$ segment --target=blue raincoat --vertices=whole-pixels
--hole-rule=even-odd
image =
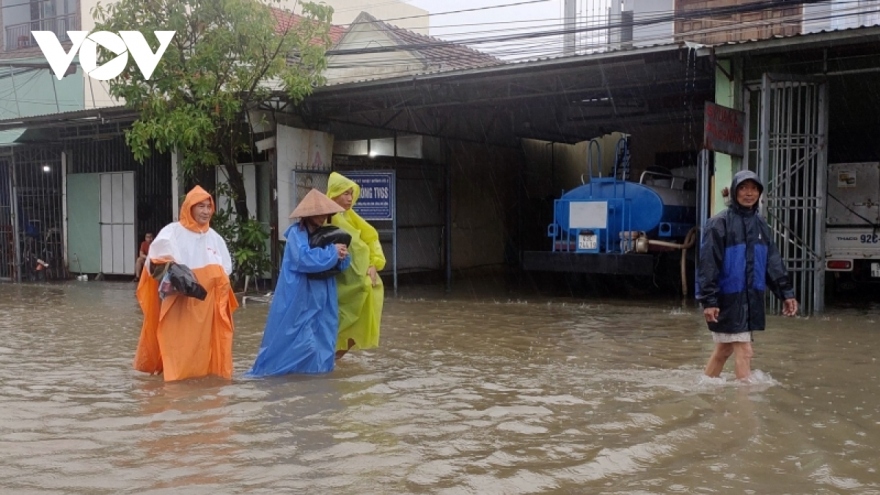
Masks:
[[[699,258],[697,281],[697,298],[704,308],[716,307],[720,309],[718,322],[708,323],[710,331],[722,333],[736,333],[765,330],[765,290],[769,288],[775,296],[782,300],[794,298],[794,291],[784,263],[773,241],[768,223],[757,213],[757,206],[748,209],[736,201],[736,189],[743,181],[752,180],[758,185],[759,191],[763,193],[763,186],[756,173],[746,170],[735,173],[730,187],[731,203],[730,207],[709,219],[705,224]]]
[[[316,374],[330,372],[334,368],[338,323],[338,307],[335,277],[320,279],[309,279],[306,274],[322,272],[336,267],[343,270],[350,264],[350,256],[339,262],[336,248],[332,245],[322,248],[309,248],[308,232],[298,222],[290,226],[284,235],[287,239],[281,269],[269,312],[261,345],[254,364],[246,376],[257,377],[298,373]]]

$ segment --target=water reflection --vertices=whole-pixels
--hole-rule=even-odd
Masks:
[[[865,305],[838,310],[818,318],[769,318],[769,331],[756,335],[753,385],[736,384],[730,363],[719,381],[700,377],[713,344],[695,307],[667,301],[553,298],[468,289],[452,295],[424,288],[387,301],[381,348],[348,355],[331,375],[242,380],[257,351],[267,307],[251,304],[236,313],[235,380],[210,379],[171,383],[130,370],[141,319],[129,284],[91,283],[58,285],[0,285],[0,486],[11,493],[306,493],[365,494],[696,493],[880,493],[874,442],[880,433],[880,383],[874,350],[880,345],[879,308]]]

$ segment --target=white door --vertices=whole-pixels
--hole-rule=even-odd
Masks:
[[[100,173],[101,215],[100,221],[101,239],[101,270],[104,275],[134,275],[137,247],[137,241],[135,229],[136,218],[135,209],[136,201],[134,183],[134,172],[121,172],[117,173]]]

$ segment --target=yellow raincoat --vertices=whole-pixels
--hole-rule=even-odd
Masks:
[[[163,373],[165,382],[210,375],[231,379],[232,374],[233,312],[238,305],[228,277],[232,270],[232,262],[225,242],[210,226],[200,226],[192,216],[191,209],[196,204],[210,198],[213,207],[211,195],[197,185],[188,193],[180,211],[180,221],[169,224],[160,231],[151,245],[137,291],[137,297],[144,315],[144,319],[133,365],[136,370],[151,373]],[[158,283],[149,273],[151,262],[161,262],[171,260],[189,267],[208,294],[204,301],[182,295],[170,295],[161,300],[158,291]]]
[[[386,261],[379,239],[378,231],[351,209],[331,216],[331,224],[343,229],[352,236],[349,252],[351,259],[351,267],[336,276],[339,307],[339,331],[337,339],[337,350],[348,350],[348,339],[352,339],[358,348],[365,349],[379,346],[380,323],[384,300],[384,286],[377,274],[377,284],[374,288],[367,271],[370,266],[374,266],[378,272],[385,267]],[[334,172],[329,175],[327,196],[332,199],[341,195],[349,189],[353,190],[353,207],[360,195],[360,187],[354,182],[338,173]]]

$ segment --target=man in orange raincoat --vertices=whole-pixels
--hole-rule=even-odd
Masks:
[[[133,364],[135,369],[152,374],[163,373],[165,382],[212,375],[230,379],[232,375],[233,312],[238,305],[229,280],[232,264],[226,243],[209,225],[215,209],[214,203],[209,193],[197,185],[188,193],[180,210],[180,220],[164,227],[157,235],[150,247],[146,264],[148,272],[153,265],[171,261],[189,267],[207,292],[207,297],[203,300],[181,294],[171,294],[160,300],[157,281],[152,277],[142,277],[137,290],[137,297],[144,315],[141,333]]]

